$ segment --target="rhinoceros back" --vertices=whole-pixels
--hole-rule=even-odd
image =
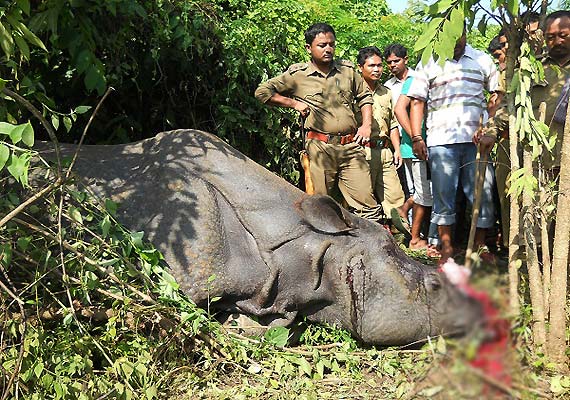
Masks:
[[[99,197],[112,199],[120,204],[118,215],[120,221],[133,231],[142,230],[148,239],[162,252],[182,287],[198,303],[205,294],[203,282],[211,275],[217,275],[215,286],[224,291],[226,287],[236,287],[235,281],[247,276],[253,286],[267,278],[268,270],[263,259],[263,252],[299,228],[299,218],[293,204],[303,197],[303,193],[285,181],[254,162],[213,135],[196,130],[178,130],[161,133],[152,138],[129,144],[108,146],[102,145],[82,147],[74,170]],[[63,156],[71,156],[77,146],[62,144]],[[246,283],[239,292],[253,291],[259,287],[248,287]]]

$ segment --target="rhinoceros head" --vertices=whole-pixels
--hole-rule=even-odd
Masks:
[[[380,225],[354,216],[346,212],[329,198],[313,196],[304,200],[299,207],[307,223],[316,231],[322,233],[325,243],[319,255],[322,274],[319,278],[319,284],[334,293],[335,302],[315,313],[309,319],[322,320],[349,328],[353,334],[366,343],[396,345],[424,341],[427,337],[442,334],[451,335],[467,333],[482,321],[482,310],[480,304],[459,290],[441,273],[434,267],[424,265],[411,259],[399,248],[389,233]]]

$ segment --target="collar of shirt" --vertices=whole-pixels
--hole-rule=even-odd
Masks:
[[[570,59],[565,63],[562,65],[561,65],[555,60],[547,54],[546,54],[542,60],[542,63],[545,64],[550,65],[554,65],[558,66],[562,68],[566,67],[570,65]]]
[[[405,78],[404,79],[400,79],[395,76],[393,76],[384,83],[385,86],[389,88],[394,85],[396,84],[405,82],[405,81],[408,77],[413,76],[414,71],[413,68],[408,67],[408,70]]]
[[[311,61],[312,62],[308,62],[308,67],[305,71],[306,76],[315,75],[319,75],[323,77],[329,76],[334,70],[339,71],[340,71],[336,60],[333,60],[332,63],[331,68],[328,74],[325,75],[323,72],[316,68],[315,64]]]
[[[465,57],[472,58],[470,59],[475,59],[477,54],[476,55],[475,49],[473,49],[470,45],[466,44],[464,53],[457,62],[458,61],[462,59],[461,58]],[[453,58],[449,61],[455,61]]]

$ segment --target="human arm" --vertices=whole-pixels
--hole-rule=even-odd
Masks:
[[[400,150],[400,135],[398,127],[393,127],[390,131],[390,139],[394,149],[394,157],[393,155],[394,163],[394,164],[397,170],[399,168],[403,165],[402,158]]]
[[[360,108],[362,116],[362,126],[358,127],[357,131],[355,135],[354,141],[359,144],[362,145],[370,141],[371,130],[372,122],[372,104],[364,104]]]
[[[267,81],[260,84],[255,92],[255,96],[260,102],[274,106],[290,108],[294,109],[300,113],[302,117],[306,117],[310,111],[309,105],[295,98],[295,88],[299,85],[295,80],[296,73],[307,66],[304,64],[295,64],[289,68],[286,72]]]
[[[396,118],[402,129],[406,132],[412,132],[411,128],[411,124],[408,112],[408,108],[410,104],[411,100],[408,96],[404,95],[400,95],[398,99],[394,108],[394,114]]]
[[[422,136],[422,126],[424,118],[425,101],[417,99],[412,99],[410,105],[410,114],[411,130],[412,146],[413,152],[419,159],[424,160],[428,160],[427,146]]]
[[[310,112],[310,108],[307,104],[293,98],[284,96],[278,93],[274,93],[267,102],[269,104],[275,106],[290,108],[294,109],[300,113],[303,118],[307,117]]]

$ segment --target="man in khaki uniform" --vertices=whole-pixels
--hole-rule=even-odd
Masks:
[[[543,101],[546,105],[545,123],[549,126],[550,134],[556,136],[556,142],[552,155],[546,153],[542,158],[545,167],[556,177],[559,171],[560,163],[560,152],[563,135],[564,125],[568,101],[568,91],[563,89],[570,78],[570,11],[557,11],[546,17],[545,28],[546,53],[542,59],[545,75],[545,79],[533,87],[531,92],[534,114],[538,119],[539,113],[538,108]],[[501,209],[504,214],[503,223],[504,244],[508,245],[509,208],[509,199],[505,196],[508,189],[507,181],[510,170],[508,131],[508,114],[505,103],[503,103],[494,120],[495,132],[492,128],[488,133],[495,135],[497,131],[501,138],[497,152],[497,161],[501,163],[497,167],[497,183],[502,205]],[[504,174],[499,172],[504,170]],[[567,87],[570,88],[570,82]]]
[[[366,157],[370,166],[372,186],[377,201],[381,202],[385,215],[391,216],[394,210],[403,220],[407,222],[407,215],[402,209],[405,199],[404,193],[396,169],[402,165],[402,158],[400,152],[400,140],[397,122],[393,119],[392,104],[392,91],[380,83],[383,67],[382,53],[377,47],[371,46],[360,49],[357,58],[357,62],[363,78],[373,95],[373,111],[371,141],[365,145]],[[357,122],[362,119],[361,113],[357,110]],[[409,230],[403,233],[409,234]]]
[[[364,146],[370,142],[372,118],[372,94],[350,61],[334,60],[335,42],[335,32],[329,24],[317,23],[308,28],[305,34],[306,48],[311,57],[311,62],[291,65],[286,72],[261,84],[255,92],[256,99],[271,105],[292,108],[298,111],[305,119],[305,128],[307,132],[307,152],[310,158],[310,170],[316,194],[331,194],[336,183],[350,209],[360,216],[375,221],[381,221],[381,208],[376,201],[372,191],[369,166],[366,161]],[[360,108],[362,115],[362,125],[358,127],[353,108],[353,104]]]
[[[557,175],[560,165],[560,154],[570,86],[570,11],[556,11],[547,16],[545,23],[545,38],[547,54],[542,60],[545,77],[544,81],[533,87],[531,95],[535,116],[539,116],[538,107],[542,102],[546,103],[545,123],[550,127],[550,135],[556,136],[556,142],[552,156],[548,155],[543,158],[545,167],[554,171]]]

